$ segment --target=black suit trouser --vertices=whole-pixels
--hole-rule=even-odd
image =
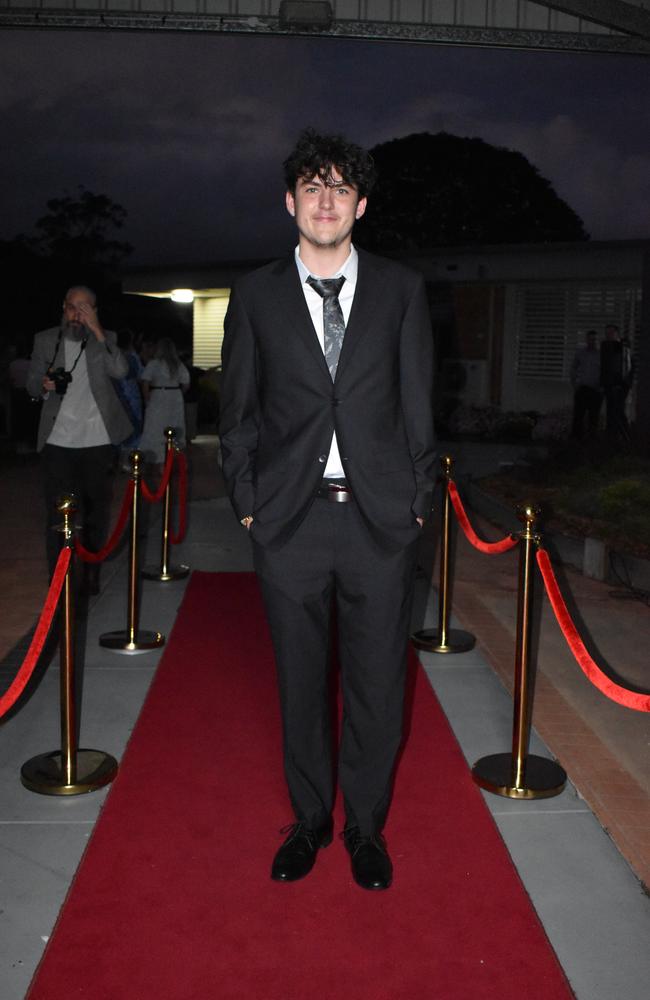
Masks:
[[[54,529],[62,520],[55,506],[62,495],[73,493],[78,504],[78,512],[73,522],[82,525],[82,542],[90,551],[98,551],[105,543],[109,525],[113,467],[115,450],[111,444],[85,448],[68,448],[46,444],[41,452],[44,494],[46,506],[46,547],[50,576],[53,572],[61,546],[62,534]]]
[[[355,503],[336,503],[316,499],[302,524],[287,544],[275,552],[254,543],[254,559],[272,635],[278,675],[283,728],[285,773],[292,805],[297,819],[316,829],[330,819],[334,798],[333,749],[330,672],[331,618],[335,606],[343,708],[338,756],[338,777],[344,800],[347,826],[358,826],[364,836],[382,830],[391,797],[394,764],[401,740],[407,651],[418,538],[397,553],[382,551],[370,536]]]
[[[597,431],[602,398],[601,391],[592,387],[583,385],[577,387],[574,396],[574,401],[572,431],[572,436],[577,439],[583,438],[584,433],[585,416],[587,420],[587,430],[592,434]]]

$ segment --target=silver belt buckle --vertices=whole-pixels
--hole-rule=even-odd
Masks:
[[[328,495],[327,499],[332,502],[340,502],[338,503],[349,502],[351,499],[351,494],[348,488],[344,486],[337,486],[329,482],[328,487]]]

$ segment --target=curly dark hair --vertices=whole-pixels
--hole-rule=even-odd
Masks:
[[[306,128],[300,134],[295,147],[283,164],[284,174],[287,190],[294,194],[299,177],[310,179],[317,176],[325,183],[332,183],[331,171],[333,167],[337,168],[344,181],[357,189],[360,198],[366,197],[372,189],[376,175],[374,163],[370,154],[357,145],[338,135],[321,135],[311,128]]]

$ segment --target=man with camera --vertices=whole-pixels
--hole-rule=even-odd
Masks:
[[[36,449],[41,453],[47,518],[46,546],[50,575],[56,564],[62,536],[52,528],[59,522],[55,504],[62,494],[73,493],[79,505],[79,519],[83,526],[83,545],[94,551],[99,550],[105,541],[109,517],[114,448],[132,432],[132,425],[116,393],[112,379],[122,378],[128,370],[127,360],[117,346],[115,333],[104,329],[98,318],[94,291],[84,286],[73,286],[66,292],[61,325],[36,333],[26,384],[30,396],[43,399]],[[98,566],[87,564],[86,587],[91,594],[99,592]]]

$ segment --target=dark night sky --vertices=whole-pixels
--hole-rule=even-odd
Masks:
[[[292,246],[292,227],[284,215],[280,164],[303,125],[341,131],[366,146],[414,132],[446,130],[522,151],[582,217],[593,239],[650,238],[650,58],[478,49],[340,40],[187,34],[0,31],[0,120],[4,151],[0,163],[3,208],[0,218],[0,239],[31,231],[47,200],[83,186],[114,198],[129,211],[124,237],[136,246],[131,263],[194,262],[274,255]]]

